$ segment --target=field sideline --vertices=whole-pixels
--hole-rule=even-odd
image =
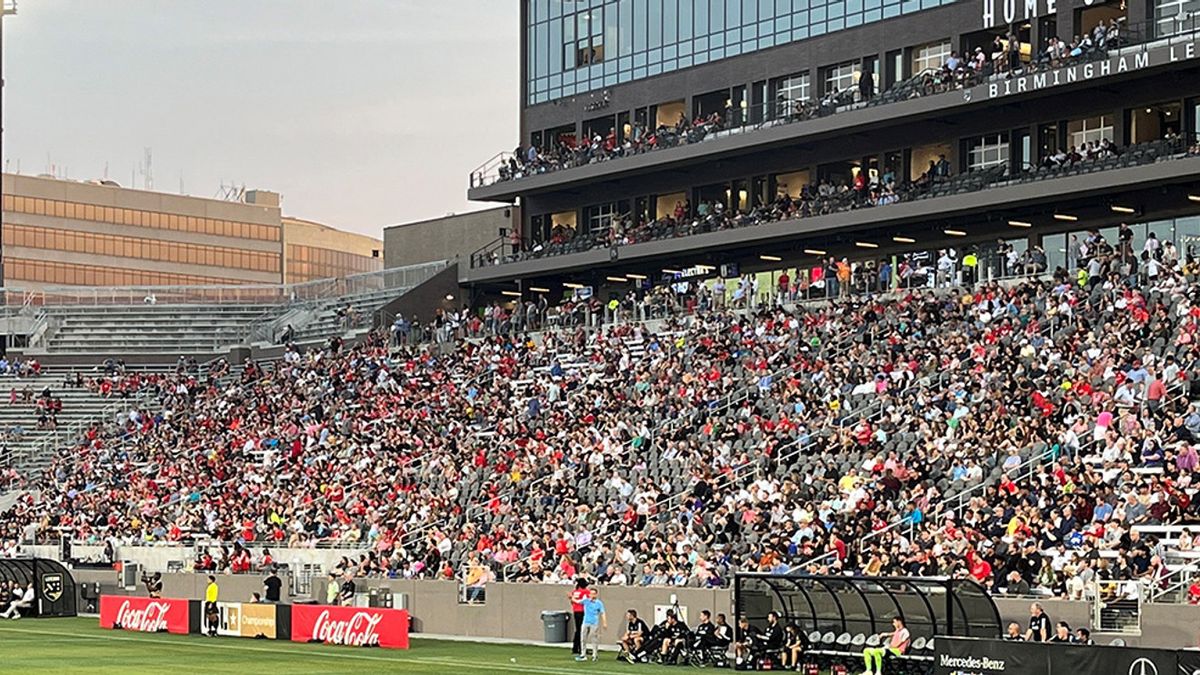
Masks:
[[[560,675],[583,672],[604,675],[685,672],[691,669],[646,665],[634,665],[616,661],[614,652],[602,652],[599,662],[577,663],[565,648],[432,640],[413,637],[411,650],[368,649],[236,638],[208,638],[196,635],[144,634],[100,629],[96,617],[82,618],[0,621],[0,673],[158,673],[176,675],[183,673],[282,673],[288,675],[365,672],[412,673],[526,673],[532,675]]]

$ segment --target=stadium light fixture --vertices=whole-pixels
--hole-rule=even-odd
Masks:
[[[542,293],[550,293],[550,288],[530,286],[529,289],[531,292]]]
[[[606,280],[611,282],[618,283],[624,283],[628,282],[628,278],[623,276],[606,276]]]
[[[1056,212],[1053,217],[1056,220],[1067,222],[1074,222],[1078,221],[1078,216],[1070,214]]]
[[[897,235],[892,237],[892,240],[897,243],[907,244],[911,244],[916,243],[916,239],[906,236]]]
[[[828,253],[824,250],[808,248],[810,249],[804,249],[804,253],[816,256],[824,256]]]
[[[522,294],[518,291],[506,290],[502,290],[501,294],[506,296],[519,298]]]
[[[1032,227],[1032,223],[1027,221],[1013,220],[1008,220],[1008,225],[1015,227],[1026,228]]]
[[[1128,214],[1132,214],[1136,213],[1136,209],[1132,207],[1121,205],[1114,204],[1109,206],[1114,213]]]
[[[630,279],[638,280],[640,281],[648,278],[644,275],[632,273],[627,273],[629,274],[624,275]]]
[[[943,229],[943,233],[949,236],[962,237],[967,236],[967,233],[964,231],[953,229]]]
[[[694,267],[704,272],[710,272],[717,269],[716,267],[710,265],[704,264],[698,264],[694,266]],[[632,278],[634,278],[634,275],[626,275]]]
[[[777,256],[764,254],[759,256],[760,260],[771,262],[781,262],[782,258]]]
[[[855,246],[862,248],[873,249],[879,248],[879,245],[877,243],[864,241],[855,241]]]
[[[1190,194],[1189,193],[1188,198],[1190,201],[1200,203],[1200,194]]]
[[[673,275],[682,274],[681,270],[665,268],[662,270],[664,274],[668,274]]]
[[[570,289],[580,289],[585,288],[583,284],[571,282],[563,282],[563,287]]]

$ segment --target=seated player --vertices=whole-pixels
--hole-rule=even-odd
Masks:
[[[643,643],[649,632],[649,628],[643,619],[639,617],[635,609],[629,609],[626,616],[627,620],[626,629],[620,639],[621,652],[620,657],[632,662],[634,661],[633,655],[641,651]]]
[[[910,634],[906,627],[902,618],[896,616],[893,620],[894,631],[881,633],[880,637],[889,638],[888,646],[875,648],[869,647],[864,650],[864,659],[866,667],[862,675],[882,675],[882,665],[885,654],[890,654],[899,656],[907,652],[911,639]]]
[[[679,653],[687,644],[691,633],[686,624],[679,620],[674,612],[668,612],[666,622],[666,627],[658,655],[659,663],[671,664],[675,663]]]
[[[743,616],[738,619],[738,635],[740,639],[735,644],[735,663],[739,666],[753,663],[755,656],[761,651],[761,646],[765,641],[762,631],[756,627],[751,625],[747,617]]]
[[[673,621],[676,613],[672,610],[667,610],[665,619],[652,627],[643,640],[639,649],[631,654],[636,661],[645,662],[649,660],[650,656],[658,654],[664,640],[670,631],[669,626],[669,622]]]
[[[785,627],[784,638],[784,647],[781,656],[781,661],[784,666],[795,669],[800,666],[800,659],[809,646],[807,635],[794,623],[790,623]]]

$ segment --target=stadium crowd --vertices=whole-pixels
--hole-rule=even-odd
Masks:
[[[127,411],[88,428],[76,446],[63,448],[45,475],[21,478],[26,491],[0,518],[0,541],[19,540],[28,528],[89,543],[215,542],[201,557],[205,570],[248,571],[268,564],[251,552],[262,547],[356,547],[339,568],[359,576],[438,577],[569,583],[582,574],[607,584],[718,586],[737,570],[970,575],[991,588],[1071,595],[1087,577],[1163,581],[1166,547],[1131,526],[1194,521],[1200,412],[1187,401],[1200,393],[1200,290],[1196,267],[1149,243],[1139,256],[1124,235],[1111,243],[1090,232],[1073,255],[1078,269],[1008,285],[908,289],[790,305],[791,286],[772,303],[728,302],[705,285],[669,302],[647,294],[666,316],[652,324],[619,320],[592,331],[576,324],[545,329],[535,338],[500,315],[454,326],[442,345],[374,332],[359,344],[288,350],[276,363],[188,367],[151,378],[115,373],[117,390],[138,390]]]

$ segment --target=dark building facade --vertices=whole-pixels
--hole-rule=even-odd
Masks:
[[[919,249],[989,247],[1001,239],[1046,249],[1051,267],[1070,264],[1071,232],[1130,224],[1144,237],[1151,231],[1189,245],[1200,233],[1200,156],[1196,153],[1200,114],[1200,3],[1195,0],[838,0],[523,0],[522,5],[522,109],[519,145],[471,174],[470,198],[521,204],[520,238],[501,239],[460,271],[460,281],[484,293],[581,284],[603,287],[695,265],[715,271],[729,263],[746,272],[775,265],[802,267],[829,256],[865,259]]]

